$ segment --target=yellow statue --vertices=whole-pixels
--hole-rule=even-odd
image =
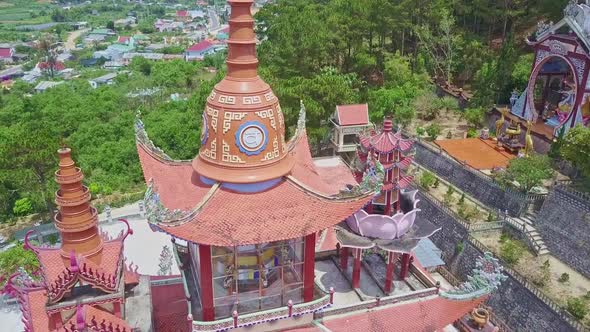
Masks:
[[[528,157],[534,150],[533,140],[531,134],[532,123],[531,121],[527,121],[527,129],[525,137],[525,148],[524,155]]]
[[[495,131],[496,138],[493,140],[497,141],[499,137],[500,139],[501,134],[501,130],[504,124],[505,120],[505,115],[507,114],[508,110],[509,109],[503,108],[501,110],[500,108],[501,117],[495,122],[496,128],[496,133]]]
[[[508,129],[506,129],[505,133],[510,136],[515,136],[520,135],[521,131],[520,123],[518,122],[515,128],[512,124]]]

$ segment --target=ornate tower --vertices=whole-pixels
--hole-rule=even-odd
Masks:
[[[63,148],[58,151],[59,157],[59,168],[55,174],[55,178],[60,187],[56,194],[56,203],[59,207],[59,211],[55,216],[55,221],[56,227],[60,232],[62,238],[61,257],[69,264],[71,252],[73,252],[77,255],[81,255],[95,263],[99,264],[101,260],[101,255],[103,247],[103,242],[98,230],[98,214],[96,209],[90,205],[91,195],[89,189],[81,183],[84,177],[80,168],[76,166],[71,157],[71,150],[68,148]]]
[[[202,147],[199,154],[193,161],[193,167],[196,172],[207,178],[218,181],[234,183],[248,183],[259,182],[278,178],[290,172],[295,162],[288,153],[284,135],[285,131],[284,119],[278,100],[267,83],[262,80],[257,73],[258,61],[256,55],[256,40],[254,30],[254,20],[249,10],[254,0],[228,0],[231,6],[229,49],[227,61],[228,70],[227,75],[214,89],[207,101],[206,109],[203,114]]]

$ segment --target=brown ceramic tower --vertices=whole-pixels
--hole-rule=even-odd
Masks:
[[[56,203],[59,207],[59,211],[55,216],[55,220],[56,228],[60,231],[62,239],[61,255],[64,260],[69,262],[72,250],[77,255],[81,255],[98,264],[100,263],[103,243],[98,231],[98,214],[96,209],[90,205],[91,194],[88,188],[82,184],[84,176],[80,168],[75,166],[75,162],[71,159],[71,150],[68,148],[63,148],[58,151],[60,160],[58,169],[55,174],[55,178],[60,187],[56,194]]]
[[[193,167],[197,173],[207,178],[221,182],[242,183],[252,183],[278,178],[290,172],[294,162],[289,154],[285,140],[285,127],[283,115],[278,100],[267,83],[262,80],[257,73],[258,61],[256,54],[256,37],[254,31],[254,21],[250,10],[253,0],[229,0],[231,7],[231,15],[229,21],[230,30],[229,47],[227,62],[228,70],[226,77],[216,85],[208,100],[203,116],[203,124],[200,154],[193,160]]]

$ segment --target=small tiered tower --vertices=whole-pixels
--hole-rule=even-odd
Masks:
[[[81,183],[84,177],[80,168],[76,166],[71,157],[71,149],[63,148],[58,151],[59,157],[59,168],[54,175],[59,187],[56,194],[56,203],[59,210],[54,217],[56,227],[60,233],[62,244],[58,247],[34,246],[28,239],[33,231],[29,231],[25,238],[25,248],[33,251],[40,262],[41,281],[37,282],[24,275],[17,273],[10,278],[7,287],[18,296],[26,332],[49,331],[77,331],[96,330],[113,332],[118,331],[131,331],[131,327],[124,321],[125,290],[133,287],[138,284],[138,275],[124,265],[123,244],[126,237],[133,232],[128,228],[115,239],[103,238],[99,231],[97,210],[90,205],[91,195],[89,189]]]
[[[360,168],[356,172],[357,179],[360,179],[366,170],[368,165],[378,161],[382,164],[385,170],[385,176],[381,194],[377,196],[367,208],[369,213],[381,214],[390,216],[400,211],[399,199],[401,190],[406,188],[412,182],[412,177],[402,175],[402,170],[407,168],[412,163],[412,157],[405,154],[412,148],[413,141],[403,138],[400,132],[393,132],[393,125],[391,119],[385,119],[383,125],[382,132],[371,131],[368,135],[363,134],[359,135],[359,139],[360,143],[358,153],[358,157],[360,161]]]

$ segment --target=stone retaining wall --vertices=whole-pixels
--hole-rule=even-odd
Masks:
[[[576,194],[574,190],[558,186],[553,189],[536,218],[537,229],[551,253],[590,279],[590,241],[587,240],[590,233],[590,201],[580,194]]]
[[[563,316],[536,295],[512,275],[508,274],[508,278],[490,297],[487,301],[487,305],[491,307],[498,318],[502,320],[514,331],[559,331],[567,332],[576,330]],[[453,274],[464,281],[475,266],[476,259],[483,255],[483,251],[472,243],[467,228],[457,222],[441,208],[424,195],[419,194],[420,201],[419,207],[422,211],[418,215],[443,228],[430,238],[442,251],[442,257]]]
[[[506,211],[513,216],[519,216],[525,209],[527,205],[527,199],[525,195],[501,187],[491,179],[480,173],[476,170],[472,170],[443,154],[435,151],[431,148],[420,142],[416,142],[415,147],[416,151],[415,160],[417,163],[434,172],[461,190],[464,191],[487,206],[496,210]]]

